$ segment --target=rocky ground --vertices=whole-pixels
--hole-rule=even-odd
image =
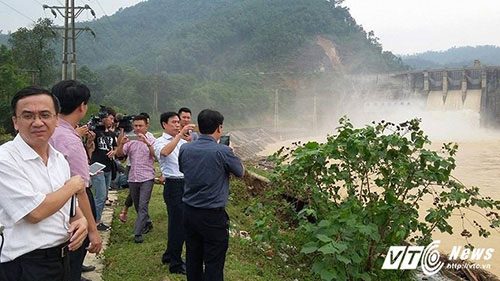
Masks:
[[[110,234],[112,229],[100,232],[103,242],[103,248],[100,254],[97,255],[88,253],[85,259],[84,264],[88,266],[92,265],[96,267],[94,271],[83,273],[83,277],[93,281],[102,281],[102,273],[104,269],[104,258],[103,254],[109,242]],[[102,217],[102,221],[107,225],[111,225],[113,217],[113,206],[105,206],[105,208]],[[117,199],[117,195],[116,191],[110,191],[108,196],[109,200],[116,201]]]

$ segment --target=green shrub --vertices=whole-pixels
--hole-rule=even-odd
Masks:
[[[490,228],[499,228],[499,217],[495,211],[500,209],[500,201],[480,197],[478,187],[466,187],[450,175],[455,166],[454,156],[459,148],[455,143],[443,144],[440,153],[428,149],[429,139],[420,128],[420,121],[416,119],[400,124],[382,122],[361,128],[355,128],[347,119],[342,118],[336,135],[328,137],[326,143],[309,142],[305,144],[297,143],[295,148],[283,148],[272,157],[277,165],[272,177],[273,189],[270,195],[277,203],[268,205],[281,219],[256,225],[259,239],[269,237],[268,242],[278,247],[283,244],[274,224],[283,227],[293,227],[297,238],[286,241],[301,250],[304,261],[310,261],[311,269],[323,280],[396,280],[407,279],[411,272],[405,271],[381,271],[384,256],[390,246],[403,245],[406,240],[424,246],[432,242],[432,230],[451,233],[453,229],[448,220],[454,211],[459,211],[465,220],[463,210],[471,207],[484,213]],[[419,220],[420,203],[425,199],[433,197],[433,206],[427,209],[425,220]],[[490,233],[480,225],[476,225],[479,236],[487,237]],[[472,233],[464,230],[465,238]],[[263,218],[270,217],[265,211]]]

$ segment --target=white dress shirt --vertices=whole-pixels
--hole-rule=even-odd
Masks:
[[[154,145],[155,150],[155,154],[159,162],[162,173],[163,176],[167,178],[180,178],[178,179],[184,178],[184,174],[179,171],[178,158],[180,148],[184,143],[188,143],[184,139],[180,139],[173,151],[167,156],[163,156],[159,153],[167,144],[171,142],[174,137],[166,133],[163,133],[162,136],[157,139]]]
[[[7,262],[36,249],[42,249],[57,246],[65,242],[69,239],[68,231],[69,227],[70,200],[57,212],[36,224],[28,222],[24,217],[40,205],[48,194],[61,188],[70,177],[70,170],[69,165],[62,154],[49,145],[48,164],[44,164],[42,159],[18,134],[14,140],[6,143],[0,147],[0,222],[5,226],[4,235],[5,242],[0,257],[0,262]]]

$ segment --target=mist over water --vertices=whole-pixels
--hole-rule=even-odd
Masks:
[[[488,196],[496,200],[500,199],[500,190],[498,182],[500,182],[500,131],[490,128],[481,128],[480,116],[481,90],[468,90],[465,95],[460,91],[449,91],[444,99],[442,91],[431,91],[427,97],[423,96],[413,95],[402,98],[393,97],[389,94],[371,93],[369,89],[358,93],[353,86],[353,91],[346,91],[342,94],[337,94],[333,97],[318,97],[316,118],[313,114],[311,98],[303,99],[297,102],[297,109],[302,109],[302,126],[310,134],[306,137],[272,144],[260,155],[268,155],[273,153],[282,146],[290,146],[293,141],[299,140],[306,142],[311,140],[323,142],[327,134],[335,134],[335,130],[339,125],[338,121],[340,117],[347,116],[356,128],[383,120],[387,122],[400,123],[415,118],[420,118],[422,128],[432,142],[431,149],[439,151],[442,143],[453,142],[458,143],[459,147],[455,157],[457,166],[451,175],[467,186],[478,186],[482,196]],[[441,233],[436,230],[433,235],[434,240],[441,240],[440,251],[448,254],[454,246],[464,246],[469,242],[477,247],[496,248],[491,260],[476,263],[490,265],[489,271],[500,277],[500,249],[495,247],[500,244],[500,232],[490,229],[486,220],[472,211],[465,211],[470,220],[463,222],[459,213],[455,214],[451,217],[450,222],[454,229],[454,234]],[[477,230],[472,223],[473,219],[478,221],[493,234],[487,239],[477,237]],[[421,203],[421,215],[423,220],[427,208],[432,207],[432,200],[428,199]],[[467,241],[460,234],[464,227],[475,235]],[[311,125],[314,117],[318,126],[314,132]],[[314,96],[310,92],[309,97]]]
[[[444,101],[442,91],[431,91],[427,97],[409,97],[405,99],[390,99],[374,95],[370,97],[348,93],[355,98],[343,99],[343,104],[332,107],[333,110],[318,118],[323,118],[318,135],[327,134],[333,134],[340,117],[347,116],[356,127],[361,127],[370,124],[374,121],[379,122],[383,120],[386,122],[401,123],[416,118],[421,119],[421,126],[432,142],[466,142],[483,141],[500,139],[500,130],[489,128],[481,128],[480,119],[481,90],[469,90],[464,100],[462,91],[449,91]]]

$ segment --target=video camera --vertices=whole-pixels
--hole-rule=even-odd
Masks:
[[[123,129],[126,134],[131,133],[129,132],[133,131],[133,123],[132,125],[133,118],[136,116],[130,115],[123,115],[121,116],[117,116],[118,125],[117,128],[120,129],[124,128]]]
[[[97,115],[92,117],[88,123],[87,125],[89,130],[94,131],[104,131],[105,129],[102,119],[106,118],[108,115],[109,114],[106,108],[106,106],[100,105],[100,109]]]

